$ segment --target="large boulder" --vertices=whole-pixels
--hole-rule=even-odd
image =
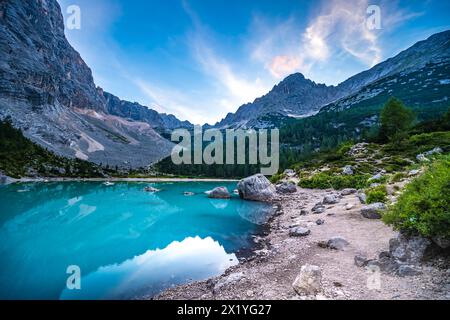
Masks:
[[[205,191],[209,198],[220,199],[228,199],[231,197],[229,191],[228,193],[228,189],[225,187],[217,187],[212,190],[208,191]]]
[[[307,264],[302,266],[299,274],[296,278],[292,285],[295,291],[300,295],[315,295],[321,291],[322,283],[321,284],[322,274],[321,269],[317,266]]]
[[[401,233],[398,237],[390,240],[389,245],[389,250],[392,257],[399,262],[403,264],[416,264],[422,261],[431,247],[432,242],[428,239],[420,236],[409,236]]]
[[[362,207],[361,210],[361,215],[366,218],[369,219],[381,219],[381,212],[385,209],[385,205],[382,203],[374,203]]]
[[[264,175],[260,174],[257,174],[250,177],[240,180],[238,184],[238,188],[239,194],[242,199],[256,201],[270,201],[275,195],[276,189]]]
[[[282,194],[293,193],[297,192],[297,188],[295,184],[291,182],[284,182],[282,183],[277,185],[276,188],[277,192]]]

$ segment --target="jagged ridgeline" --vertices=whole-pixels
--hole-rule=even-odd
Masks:
[[[223,164],[213,164],[209,165],[204,163],[202,164],[174,164],[172,158],[168,157],[157,163],[154,167],[158,172],[166,174],[171,174],[179,176],[206,177],[235,178],[240,178],[262,172],[261,171],[261,167],[265,168],[271,165],[250,164],[249,161],[250,153],[259,158],[260,148],[250,148],[250,142],[248,138],[245,139],[245,164],[238,164],[238,154],[242,154],[242,149],[238,147],[238,139],[234,137],[234,164],[227,164],[226,153],[227,143],[226,134],[226,130],[219,130],[222,135],[223,147]],[[272,157],[271,142],[271,132],[268,130],[267,142],[268,156]],[[191,159],[194,159],[194,152],[195,148],[193,138],[191,144]],[[202,150],[205,151],[205,149],[209,144],[215,142],[207,142],[203,141],[202,146]],[[211,156],[215,156],[215,152],[212,152]]]

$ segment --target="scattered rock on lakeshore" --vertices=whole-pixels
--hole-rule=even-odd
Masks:
[[[302,227],[294,227],[289,230],[289,235],[292,237],[301,237],[308,236],[311,232],[308,228]]]
[[[369,219],[381,219],[381,214],[380,212],[385,209],[385,205],[382,203],[375,203],[361,207],[361,215],[366,218]]]
[[[295,184],[291,182],[284,182],[282,183],[277,185],[276,188],[277,192],[284,194],[297,192],[297,189]]]
[[[420,172],[420,170],[417,169],[409,171],[408,175],[411,176],[415,176],[419,174]]]
[[[322,274],[321,269],[317,266],[307,264],[302,266],[299,274],[296,278],[292,285],[295,291],[300,295],[315,295],[321,291],[322,283],[321,284]]]
[[[318,225],[322,225],[326,222],[322,219],[318,219],[317,221],[316,219],[316,224]]]
[[[315,214],[319,214],[325,212],[326,208],[325,207],[322,203],[318,203],[312,208],[312,212]]]
[[[357,194],[357,196],[359,199],[361,203],[362,204],[366,204],[367,200],[367,197],[365,193],[363,192],[361,192]]]
[[[342,250],[349,245],[349,243],[345,238],[338,236],[331,238],[327,243],[327,247],[331,249],[338,250]]]
[[[302,209],[300,212],[300,214],[301,216],[308,215],[309,212],[306,210]]]
[[[229,191],[228,193],[228,189],[225,187],[217,187],[212,190],[204,192],[208,195],[209,198],[220,199],[228,199],[231,197]]]
[[[340,199],[337,195],[331,194],[333,195],[326,195],[323,200],[322,203],[325,204],[335,204],[339,202],[340,200]]]
[[[276,189],[264,175],[261,174],[257,174],[250,177],[248,177],[239,181],[238,186],[239,194],[241,198],[246,200],[261,201],[268,201],[272,199],[275,195]]]
[[[350,188],[345,188],[347,189],[343,189],[341,192],[342,197],[343,196],[347,196],[353,194],[354,194],[358,191],[356,189]]]
[[[369,260],[365,255],[361,254],[356,254],[354,258],[355,265],[359,267],[364,267],[368,264]]]
[[[346,210],[350,210],[354,208],[354,205],[350,203],[348,203],[345,205],[345,208]]]

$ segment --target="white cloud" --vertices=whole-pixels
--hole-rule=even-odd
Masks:
[[[406,21],[421,15],[422,13],[409,12],[399,8],[395,1],[383,1],[379,4],[381,12],[382,29],[369,30],[366,25],[366,20],[369,16],[367,9],[370,4],[367,0],[330,0],[323,1],[318,13],[312,17],[306,27],[300,28],[293,17],[277,25],[265,25],[260,17],[256,17],[254,24],[256,32],[263,35],[258,39],[259,43],[254,46],[252,57],[262,62],[267,70],[276,78],[281,78],[298,71],[307,74],[316,65],[323,67],[332,64],[333,60],[344,55],[355,58],[369,68],[383,60],[383,52],[379,39],[384,32],[392,32],[397,26]],[[279,43],[281,38],[284,43]]]

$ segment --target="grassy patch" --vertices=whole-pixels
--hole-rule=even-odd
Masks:
[[[308,178],[300,179],[299,186],[303,188],[318,189],[327,189],[332,188],[338,190],[346,188],[352,188],[361,189],[367,187],[369,183],[367,181],[370,176],[366,175],[338,175],[326,172],[322,172],[314,175]]]
[[[367,198],[367,203],[370,204],[380,202],[385,203],[387,200],[387,194],[386,187],[385,185],[381,185],[376,187],[368,189],[366,192]]]

